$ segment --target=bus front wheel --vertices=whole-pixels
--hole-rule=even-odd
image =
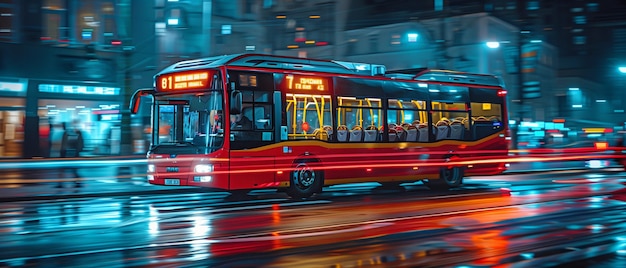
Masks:
[[[290,185],[286,193],[293,198],[306,198],[310,197],[314,194],[320,192],[322,187],[322,176],[321,172],[315,170],[310,166],[305,163],[299,163],[292,172],[290,177]]]
[[[463,178],[463,171],[461,167],[452,167],[448,168],[441,168],[440,173],[440,178],[433,180],[423,180],[423,183],[429,188],[433,190],[447,190],[451,188],[455,188],[461,186]]]

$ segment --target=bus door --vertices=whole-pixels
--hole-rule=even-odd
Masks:
[[[275,164],[276,146],[271,146],[276,142],[277,125],[280,126],[280,122],[276,123],[277,118],[281,118],[276,115],[274,103],[280,103],[280,93],[276,92],[255,90],[248,90],[242,89],[242,113],[238,115],[230,114],[230,189],[243,189],[266,188],[275,186]],[[278,100],[275,102],[273,95],[278,96]]]

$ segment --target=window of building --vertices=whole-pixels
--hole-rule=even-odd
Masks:
[[[222,25],[221,28],[221,34],[226,35],[228,35],[232,33],[232,25],[228,24],[224,25]]]
[[[370,35],[369,38],[370,52],[377,52],[378,50],[378,36],[376,35]]]
[[[254,14],[254,0],[245,0],[244,5],[244,14]]]
[[[116,21],[118,16],[116,8],[116,1],[112,0],[92,1],[76,1],[76,10],[71,10],[67,5],[68,1],[60,0],[44,0],[42,4],[42,41],[47,42],[64,42],[83,43],[87,44],[91,43],[110,44],[111,41],[119,39],[117,30],[118,26]],[[72,16],[67,15],[71,13]]]
[[[586,24],[586,16],[574,16],[574,18],[573,19],[575,24],[582,25]]]
[[[401,43],[401,35],[399,34],[393,34],[392,33],[391,38],[390,44],[393,45],[400,45]]]
[[[517,6],[517,5],[516,1],[507,1],[506,5],[506,9],[509,10],[516,10]]]
[[[597,3],[587,3],[587,10],[590,12],[597,12],[599,9],[599,4]]]
[[[354,55],[358,53],[357,48],[357,40],[355,39],[350,39],[347,44],[347,48],[346,51],[347,55]]]
[[[45,0],[43,4],[42,10],[43,24],[43,35],[41,39],[44,41],[51,41],[55,42],[61,40],[66,40],[70,39],[70,35],[67,18],[67,10],[66,1],[56,0]]]
[[[116,12],[114,3],[110,2],[102,2],[103,32],[103,44],[110,44],[114,40],[118,40],[119,38],[117,34]]]
[[[2,1],[0,4],[0,42],[17,42],[15,34],[16,32],[14,28],[18,26],[14,22],[15,18],[14,13],[14,7],[12,1]]]
[[[538,10],[540,7],[539,2],[537,1],[528,1],[527,4],[527,10]]]
[[[582,45],[586,43],[586,36],[574,36],[573,39],[573,43],[576,45]]]

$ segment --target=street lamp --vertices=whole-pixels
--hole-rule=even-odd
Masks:
[[[519,109],[517,112],[519,119],[511,126],[515,128],[511,133],[512,135],[512,145],[514,149],[517,149],[519,138],[520,127],[522,122],[524,119],[524,105],[523,80],[522,51],[522,46],[520,40],[518,40],[516,48],[516,52],[514,64],[515,68],[515,72],[505,72],[508,74],[512,74],[516,75],[517,79],[516,83],[517,85],[517,93],[518,99],[510,101],[518,103]],[[499,48],[501,44],[513,44],[509,41],[490,41],[485,43],[486,46],[491,49],[495,49]],[[506,63],[505,64],[505,70],[507,70]]]

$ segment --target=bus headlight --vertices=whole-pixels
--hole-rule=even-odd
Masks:
[[[209,164],[199,164],[194,167],[194,171],[197,173],[205,173],[212,172],[213,170],[213,165]]]
[[[155,165],[153,164],[149,164],[147,167],[147,172],[150,173],[154,173],[155,171]]]

